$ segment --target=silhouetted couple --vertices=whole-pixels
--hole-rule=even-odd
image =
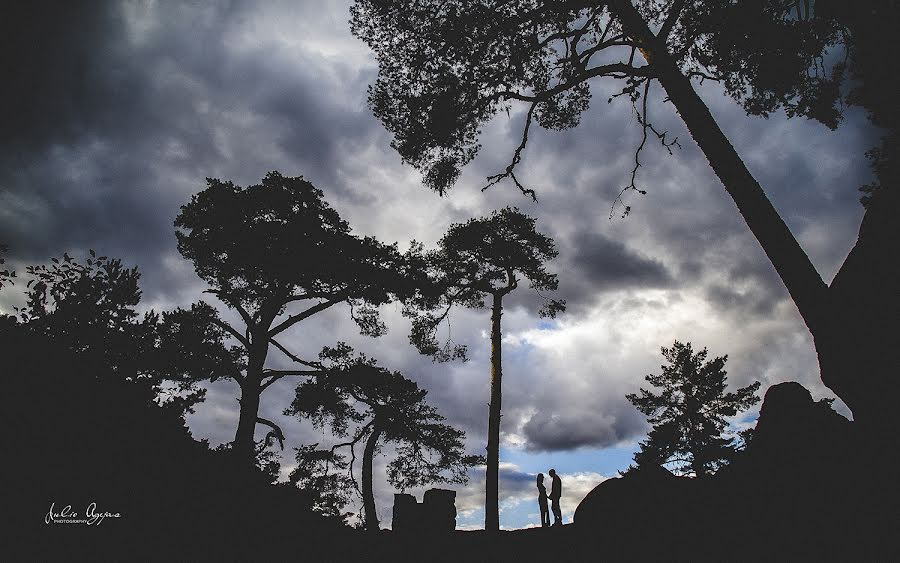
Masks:
[[[552,510],[554,518],[553,526],[562,525],[562,517],[559,503],[561,496],[561,480],[554,469],[550,469],[549,474],[552,480],[551,489],[549,499],[552,504]],[[542,527],[547,527],[551,526],[547,502],[548,497],[544,483],[544,475],[540,472],[537,477],[537,487],[539,491],[539,495],[538,499],[541,516],[541,523]]]

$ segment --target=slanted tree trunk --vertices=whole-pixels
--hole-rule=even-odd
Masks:
[[[495,292],[493,296],[491,323],[491,391],[489,409],[489,419],[486,466],[485,501],[485,530],[489,532],[499,531],[499,447],[500,437],[502,364],[501,343],[502,336],[501,327],[502,305],[503,293]]]
[[[378,441],[381,437],[382,431],[376,422],[371,433],[367,439],[363,457],[362,474],[362,490],[364,506],[364,511],[365,529],[370,532],[375,532],[379,531],[379,527],[373,489],[373,460]]]
[[[897,270],[897,222],[884,219],[897,214],[896,197],[883,197],[878,217],[869,222],[878,224],[865,236],[861,229],[860,240],[832,285],[837,291],[830,290],[724,134],[691,84],[629,0],[615,0],[610,4],[629,34],[641,43],[657,77],[691,133],[787,288],[815,341],[822,379],[853,411],[855,420],[881,435],[893,435],[897,417],[889,418],[889,397],[896,397],[898,360],[885,346],[896,345],[899,292]],[[872,321],[887,321],[881,327]]]

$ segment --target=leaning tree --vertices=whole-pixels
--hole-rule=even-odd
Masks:
[[[238,342],[243,352],[242,370],[226,374],[240,385],[240,414],[233,446],[237,454],[251,461],[254,456],[254,435],[258,422],[271,428],[269,435],[283,443],[283,431],[274,423],[258,415],[261,394],[275,382],[287,376],[317,376],[323,368],[318,361],[301,358],[276,338],[302,321],[342,303],[348,306],[349,314],[364,335],[379,336],[386,331],[376,308],[412,290],[416,268],[410,267],[395,245],[386,245],[371,237],[353,235],[348,224],[325,202],[323,192],[301,177],[286,177],[272,171],[259,184],[245,187],[208,178],[208,187],[197,194],[181,210],[175,222],[179,252],[194,263],[197,274],[211,286],[206,290],[239,315],[245,329],[239,330],[209,307],[198,306],[196,310]],[[295,363],[298,369],[272,369],[265,366],[270,344]]]
[[[706,360],[708,353],[706,348],[694,353],[690,343],[676,342],[670,347],[661,349],[663,357],[667,360],[660,373],[646,375],[647,382],[659,389],[659,393],[641,388],[639,394],[627,394],[626,398],[647,416],[652,428],[646,440],[640,444],[640,449],[633,457],[638,468],[650,465],[669,465],[676,474],[692,473],[701,478],[710,475],[732,459],[737,450],[734,439],[722,437],[730,418],[760,401],[755,394],[761,383],[756,382],[732,392],[726,392],[726,372],[724,368],[728,356]]]
[[[900,223],[894,220],[900,191],[889,185],[871,197],[857,243],[829,288],[709,111],[693,81],[716,81],[751,114],[764,116],[778,109],[816,119],[833,129],[840,119],[841,83],[847,65],[843,58],[829,70],[825,64],[833,47],[859,48],[866,56],[850,56],[852,76],[884,86],[857,89],[849,101],[863,103],[881,125],[897,128],[894,75],[879,62],[896,42],[890,21],[896,21],[897,5],[886,0],[849,6],[833,0],[810,2],[767,0],[736,2],[717,0],[577,0],[544,3],[531,0],[435,1],[357,0],[352,9],[351,30],[375,51],[380,73],[369,94],[370,107],[394,136],[393,145],[404,160],[423,171],[426,184],[443,195],[478,151],[479,128],[495,115],[521,103],[526,109],[522,138],[506,168],[488,179],[488,186],[506,178],[532,197],[536,195],[515,176],[533,123],[549,129],[572,129],[589,105],[591,80],[620,80],[622,94],[632,102],[643,134],[626,191],[643,191],[636,182],[640,151],[653,136],[671,149],[674,140],[655,127],[647,111],[652,86],[660,84],[786,286],[815,341],[823,381],[849,405],[857,421],[879,436],[897,427],[889,399],[897,394],[896,361],[886,350],[896,341],[900,270],[895,257],[900,249]],[[896,158],[884,150],[873,154],[882,183],[896,177]]]
[[[349,464],[338,458],[338,469],[346,468],[352,473],[357,444],[364,441],[362,461],[362,492],[365,528],[369,531],[378,531],[379,527],[373,487],[373,459],[382,444],[393,443],[396,447],[395,456],[388,465],[388,481],[401,490],[436,482],[466,483],[468,478],[466,469],[484,461],[480,456],[465,455],[463,432],[441,422],[445,419],[426,400],[427,391],[398,372],[390,372],[363,356],[351,358],[352,350],[344,343],[334,348],[325,348],[320,356],[329,367],[328,373],[297,386],[295,398],[285,414],[311,419],[318,428],[330,427],[335,434],[349,439],[325,451],[300,451],[297,455],[315,453],[332,460],[339,449],[350,449],[351,459]]]
[[[439,361],[446,361],[454,357],[465,358],[466,347],[449,339],[443,344],[438,341],[437,331],[455,306],[482,308],[489,296],[491,301],[491,383],[488,431],[485,503],[485,530],[499,531],[498,485],[502,387],[501,319],[504,297],[518,288],[520,277],[526,279],[536,292],[557,290],[558,284],[557,275],[546,271],[545,263],[558,255],[552,239],[535,230],[535,220],[514,208],[504,208],[487,217],[472,219],[465,223],[452,225],[439,242],[438,249],[425,255],[430,266],[430,280],[414,299],[408,301],[405,313],[412,318],[411,342],[423,353]],[[540,316],[552,317],[565,309],[565,301],[547,299]]]

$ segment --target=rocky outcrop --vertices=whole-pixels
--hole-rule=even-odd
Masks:
[[[851,422],[834,411],[827,402],[814,402],[808,390],[795,381],[771,386],[766,394],[752,441],[746,452],[744,463],[762,464],[772,469],[830,461],[836,450],[844,450],[851,445]]]
[[[644,468],[604,482],[588,494],[576,510],[574,522],[588,541],[596,541],[598,550],[607,542],[624,540],[633,547],[617,555],[632,558],[653,558],[659,555],[717,560],[752,557],[809,559],[827,555],[829,559],[858,559],[884,552],[886,541],[897,533],[896,485],[882,467],[872,462],[881,456],[868,454],[857,438],[855,425],[834,411],[826,401],[816,402],[802,385],[792,382],[772,386],[766,394],[754,436],[746,449],[733,463],[705,480],[675,477],[662,468]]]
[[[625,520],[633,525],[647,522],[648,518],[666,517],[678,503],[675,498],[685,489],[685,479],[677,477],[662,467],[646,467],[630,471],[621,477],[608,479],[598,485],[584,498],[577,508],[574,515],[574,523],[580,526],[614,526]]]
[[[402,533],[445,533],[455,531],[456,524],[455,491],[443,489],[429,489],[424,495],[422,504],[418,503],[413,495],[400,493],[396,494],[393,512],[392,531]]]

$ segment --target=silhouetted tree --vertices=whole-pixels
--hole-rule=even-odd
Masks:
[[[142,388],[150,397],[183,413],[191,412],[192,406],[204,398],[205,390],[196,386],[197,379],[209,379],[226,370],[236,371],[239,361],[234,349],[228,350],[224,344],[225,331],[206,322],[196,323],[197,319],[214,313],[210,307],[197,306],[191,313],[178,309],[161,315],[151,310],[141,317],[135,310],[142,296],[138,284],[140,274],[136,267],[124,268],[121,260],[97,255],[93,250],[83,263],[66,254],[45,264],[27,266],[26,304],[16,310],[21,330],[49,339],[78,355],[81,365],[92,366],[97,376],[105,375]]]
[[[867,425],[872,432],[893,434],[896,424],[888,397],[897,395],[894,359],[884,352],[897,338],[900,268],[890,257],[900,252],[900,228],[893,218],[898,208],[898,189],[870,204],[858,243],[829,288],[711,115],[691,80],[715,80],[752,115],[767,115],[782,106],[788,114],[812,117],[833,128],[838,124],[843,62],[824,68],[829,48],[861,45],[865,51],[855,75],[865,80],[875,76],[882,87],[897,80],[880,62],[896,41],[897,3],[881,0],[873,3],[752,1],[724,2],[713,0],[632,0],[544,2],[483,0],[475,2],[451,1],[357,0],[352,9],[352,31],[374,50],[379,62],[379,77],[370,90],[370,106],[394,137],[393,145],[405,161],[424,171],[425,184],[443,194],[457,179],[460,168],[477,154],[480,126],[518,101],[527,107],[522,138],[505,170],[488,178],[488,186],[509,177],[521,191],[535,197],[515,176],[533,121],[550,130],[576,127],[590,100],[589,82],[597,77],[622,80],[622,91],[631,101],[643,133],[629,182],[615,203],[629,190],[644,192],[636,183],[640,152],[649,137],[657,137],[670,152],[676,141],[654,127],[647,111],[651,85],[659,82],[780,276],[815,340],[823,381],[853,409],[856,421]],[[856,96],[883,109],[880,115],[896,114],[896,86],[864,90],[873,96]],[[877,151],[873,161],[889,166],[895,158]]]
[[[690,343],[683,344],[676,340],[671,348],[662,347],[662,353],[668,364],[661,366],[662,373],[645,376],[648,382],[662,391],[658,394],[641,388],[639,394],[629,394],[625,397],[646,416],[653,427],[634,458],[637,467],[669,465],[674,472],[683,474],[691,472],[698,477],[707,477],[733,458],[736,448],[734,440],[721,435],[728,425],[727,419],[759,402],[756,392],[761,384],[757,382],[732,392],[725,393],[727,372],[723,369],[728,356],[717,357],[707,362],[707,348],[694,354]]]
[[[0,272],[0,290],[6,285],[13,285],[16,274],[14,270],[5,269]],[[4,244],[0,244],[0,266],[6,263],[3,255],[8,252],[8,246]]]
[[[436,335],[437,328],[448,316],[454,306],[483,308],[487,297],[491,297],[491,397],[490,401],[487,452],[485,530],[499,531],[498,486],[502,385],[501,320],[504,297],[517,288],[520,276],[526,279],[537,292],[557,290],[557,276],[547,271],[543,264],[558,254],[551,239],[535,230],[535,220],[514,208],[504,208],[485,218],[472,219],[465,223],[453,225],[439,242],[439,248],[428,255],[432,270],[430,291],[420,293],[417,300],[411,300],[406,312],[413,320],[410,340],[421,352],[443,362],[454,357],[465,358],[465,345],[453,344],[449,339],[443,346],[438,343]],[[563,300],[549,300],[540,312],[541,316],[553,317],[566,308]]]
[[[900,46],[900,36],[893,32],[900,18],[900,7],[894,0],[873,0],[863,3],[844,2],[840,0],[816,0],[815,5],[816,17],[832,20],[843,29],[842,38],[846,41],[848,53],[846,65],[852,80],[841,92],[847,92],[843,99],[849,104],[864,107],[871,122],[880,128],[883,135],[880,145],[867,152],[875,177],[874,181],[861,187],[863,204],[867,207],[877,193],[884,189],[897,190],[900,143],[900,107],[896,102],[900,94],[900,83],[896,79],[895,73],[888,70],[884,63],[882,53],[895,52]]]
[[[318,444],[295,447],[295,459],[298,465],[289,475],[289,481],[310,496],[310,501],[313,511],[323,516],[340,519],[342,523],[349,514],[342,509],[349,503],[356,484],[348,472],[349,464],[343,454],[331,449],[323,450],[317,448]]]
[[[351,316],[364,335],[379,336],[386,331],[376,309],[416,285],[407,281],[407,264],[395,245],[385,245],[373,238],[353,236],[347,223],[323,200],[323,192],[301,177],[291,178],[272,171],[257,185],[243,187],[209,178],[207,187],[182,208],[175,222],[179,252],[194,263],[196,273],[212,287],[208,291],[240,315],[245,327],[242,332],[207,308],[202,311],[209,320],[226,331],[243,349],[243,367],[240,373],[227,374],[241,386],[240,416],[233,446],[238,454],[252,459],[256,424],[261,423],[271,428],[270,435],[283,441],[283,433],[275,423],[258,417],[261,394],[276,381],[288,376],[314,376],[321,372],[322,365],[299,357],[275,338],[302,321],[343,302],[349,306]],[[270,343],[296,363],[300,369],[280,370],[265,368]]]
[[[388,465],[388,481],[401,490],[436,482],[466,483],[468,479],[466,472],[467,468],[482,462],[482,457],[465,455],[463,442],[465,433],[441,422],[445,418],[424,400],[428,392],[397,372],[390,372],[363,356],[351,358],[352,350],[343,343],[337,347],[324,349],[320,357],[332,367],[327,374],[299,385],[294,399],[285,414],[311,418],[318,428],[329,426],[338,437],[350,437],[348,441],[333,446],[330,451],[331,456],[340,448],[349,448],[355,461],[355,446],[364,440],[361,483],[365,526],[371,532],[379,529],[373,489],[373,460],[382,443],[396,444],[396,455]],[[337,468],[353,469],[341,459]]]
[[[166,392],[177,397],[186,392],[206,392],[196,384],[205,380],[213,382],[221,378],[232,378],[245,368],[245,357],[243,348],[224,344],[230,335],[217,323],[218,313],[208,304],[200,302],[191,305],[190,309],[177,308],[171,311],[162,312],[156,325],[157,343],[151,365],[159,377],[167,382]]]
[[[26,304],[15,309],[21,325],[20,329],[53,341],[77,354],[83,366],[91,366],[97,377],[106,376],[123,381],[130,380],[151,396],[157,392],[162,379],[149,358],[155,355],[154,348],[158,315],[150,311],[141,319],[135,309],[141,298],[138,282],[140,275],[136,268],[124,268],[121,260],[96,255],[93,250],[83,264],[67,254],[48,263],[26,267],[26,275],[30,278],[25,285]]]

